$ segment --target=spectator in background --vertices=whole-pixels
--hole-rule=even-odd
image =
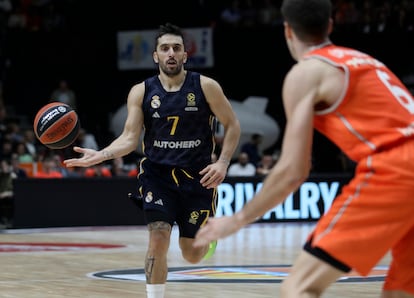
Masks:
[[[59,84],[57,88],[52,92],[50,102],[59,102],[67,104],[75,110],[77,109],[77,100],[75,92],[70,88],[68,82],[63,79],[59,81]]]
[[[258,21],[258,9],[255,4],[252,0],[245,0],[243,1],[242,14],[242,25],[246,27],[253,27],[257,25]]]
[[[32,32],[38,32],[42,27],[43,19],[42,12],[39,6],[35,5],[32,1],[24,1],[28,5],[25,5],[26,13],[26,30],[28,30]]]
[[[221,24],[233,27],[237,27],[239,26],[242,19],[242,12],[240,2],[240,0],[232,0],[230,6],[225,7],[221,12],[220,15]]]
[[[127,176],[130,177],[137,177],[139,173],[139,169],[138,166],[135,166],[133,167],[128,171]]]
[[[109,178],[112,177],[112,174],[109,168],[107,168],[105,164],[101,163],[102,164],[97,164],[92,166],[85,169],[84,173],[84,177],[90,178],[97,177],[105,177]]]
[[[112,177],[124,177],[128,176],[128,172],[125,167],[124,163],[124,159],[122,157],[118,157],[113,159],[112,158],[110,170]]]
[[[140,171],[140,164],[142,157],[137,157],[135,160],[135,161],[131,166],[128,172],[127,176],[130,177],[137,177]]]
[[[63,174],[58,170],[58,166],[54,157],[52,156],[46,156],[42,163],[42,168],[33,175],[36,178],[63,178]]]
[[[0,159],[10,160],[13,152],[14,150],[12,141],[7,138],[6,138],[2,140],[0,152]]]
[[[266,176],[271,170],[275,163],[272,155],[268,154],[264,154],[261,159],[261,160],[258,164],[258,165],[256,169],[256,174],[260,176]]]
[[[21,132],[21,127],[19,121],[13,117],[10,117],[7,123],[7,132],[8,137],[13,143],[14,144],[22,142],[24,138],[23,139],[23,135]]]
[[[14,151],[16,152],[20,163],[30,163],[34,162],[34,158],[28,151],[24,143],[22,142],[20,142],[16,144],[15,149]]]
[[[95,150],[99,150],[99,147],[97,143],[96,139],[94,135],[88,132],[83,128],[81,128],[79,132],[79,133],[78,137],[76,141],[77,145],[78,146],[86,148],[94,149]]]
[[[26,170],[21,167],[20,164],[19,157],[17,153],[13,153],[11,159],[11,165],[12,171],[16,177],[17,178],[28,178],[28,174]]]
[[[259,146],[261,144],[263,137],[262,135],[258,133],[254,133],[249,141],[243,144],[242,143],[241,150],[239,151],[247,153],[250,162],[256,167],[261,159],[261,155],[262,155],[260,151]]]
[[[7,127],[8,115],[7,110],[2,100],[2,92],[0,88],[0,140],[1,142],[4,138],[5,133],[6,135]]]
[[[43,12],[43,19],[42,26],[45,32],[50,32],[62,30],[65,28],[66,22],[65,17],[61,12],[56,2],[57,1],[47,1],[49,2],[44,5]]]
[[[234,163],[229,166],[227,176],[255,176],[256,172],[256,167],[249,161],[249,157],[247,153],[243,152],[240,152],[238,156],[238,160]]]
[[[8,20],[9,15],[12,10],[12,2],[9,0],[0,0],[0,34],[5,34],[5,30]],[[2,37],[4,36],[2,35],[1,35]]]
[[[23,141],[24,145],[26,148],[27,152],[29,152],[36,161],[38,153],[38,148],[40,145],[36,137],[34,132],[33,129],[29,128],[23,131]]]
[[[277,25],[282,24],[283,21],[279,10],[275,4],[272,0],[264,0],[260,6],[259,8],[258,17],[258,23],[265,26],[273,26]]]
[[[0,162],[0,221],[0,225],[7,228],[11,227],[12,223],[13,213],[13,204],[14,204],[13,200],[14,196],[13,187],[13,180],[17,176],[13,173],[11,165],[9,161],[3,158]]]
[[[73,168],[68,168],[63,165],[63,159],[61,155],[56,153],[52,153],[52,158],[54,159],[56,166],[56,171],[60,172],[62,174],[63,178],[76,177],[81,177],[81,175]]]
[[[27,25],[27,15],[23,9],[22,5],[19,4],[21,3],[17,3],[17,5],[12,7],[12,11],[11,11],[8,19],[7,26],[9,30],[13,31],[13,33],[19,32],[25,30]]]

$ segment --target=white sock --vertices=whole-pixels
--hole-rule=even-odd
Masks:
[[[164,298],[165,288],[165,284],[146,284],[146,286],[147,298]]]

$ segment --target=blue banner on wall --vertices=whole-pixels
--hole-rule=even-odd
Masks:
[[[311,177],[299,187],[298,191],[291,194],[285,199],[283,203],[275,207],[263,215],[259,221],[262,222],[288,221],[316,221],[329,209],[334,199],[340,192],[344,184],[348,181],[348,177],[332,175],[334,176],[319,176]],[[256,178],[252,178],[240,177],[241,178],[227,179],[218,187],[219,202],[217,209],[216,216],[225,216],[232,215],[243,207],[262,187],[262,181]]]
[[[154,49],[157,30],[139,30],[135,31],[122,31],[117,33],[118,61],[118,70],[154,69],[158,66],[154,62],[152,56]],[[202,28],[193,28],[183,29],[183,33],[185,38],[185,47],[188,54],[188,59],[186,64],[186,68],[209,68],[214,66],[213,47],[213,30],[207,26]]]

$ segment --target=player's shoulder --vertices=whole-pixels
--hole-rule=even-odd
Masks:
[[[212,77],[201,74],[200,75],[200,83],[203,88],[220,88],[218,81],[213,78]]]
[[[142,82],[134,84],[131,88],[130,91],[133,92],[137,92],[144,91],[145,89],[145,81],[142,81]]]
[[[145,84],[143,81],[132,86],[129,92],[129,94],[128,99],[131,101],[136,101],[134,100],[142,101],[143,96],[144,98],[145,90]]]
[[[328,72],[338,67],[336,67],[322,60],[318,59],[304,59],[299,61],[294,65],[292,66],[287,75],[287,79],[293,79],[296,81],[306,80],[307,81],[310,79],[314,81],[319,79],[324,76]]]

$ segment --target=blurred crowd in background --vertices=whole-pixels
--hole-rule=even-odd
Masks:
[[[140,155],[135,153],[90,168],[72,169],[65,168],[62,164],[63,159],[73,156],[72,147],[58,150],[52,150],[39,143],[35,136],[32,125],[32,117],[36,110],[28,112],[22,107],[33,98],[21,98],[22,94],[31,96],[41,82],[48,80],[49,91],[45,102],[37,104],[38,108],[49,101],[61,101],[69,104],[78,111],[83,121],[80,134],[74,145],[97,149],[107,144],[112,138],[107,127],[97,127],[92,125],[100,115],[87,115],[84,109],[85,99],[79,101],[78,92],[81,87],[66,78],[73,74],[65,73],[64,61],[72,52],[91,53],[100,47],[99,38],[108,34],[114,34],[118,30],[152,29],[167,21],[174,22],[182,27],[210,26],[216,30],[260,28],[282,28],[282,21],[279,9],[282,0],[186,0],[166,2],[121,1],[41,0],[0,0],[0,209],[1,222],[7,227],[12,216],[13,179],[25,178],[136,177]],[[334,6],[333,16],[335,23],[335,31],[351,35],[356,33],[369,35],[394,34],[414,31],[414,0],[333,0]],[[228,176],[266,176],[278,159],[279,150],[277,146],[270,151],[258,151],[262,136],[254,134],[249,142],[242,144],[241,149],[233,159],[228,172]],[[53,81],[47,76],[42,81],[42,69],[34,70],[25,65],[31,55],[45,58],[35,66],[50,63],[62,68],[58,75],[51,74]],[[334,154],[339,166],[335,169],[341,173],[353,171],[353,163],[338,152]],[[70,42],[74,35],[84,36],[76,40],[96,38],[96,49],[90,49],[84,45],[75,48]],[[63,61],[48,61],[48,57],[58,47]],[[87,83],[91,91],[107,82],[94,82],[93,77]],[[50,49],[39,44],[37,48],[31,47],[40,41],[50,44],[56,41],[56,48]],[[404,75],[410,88],[414,85],[413,72]],[[411,70],[414,65],[413,60],[407,62],[404,69]],[[106,61],[98,62],[96,73],[102,65],[114,63]],[[16,79],[21,77],[27,84],[20,86]],[[106,102],[99,102],[101,110],[110,104]],[[6,92],[15,88],[21,92]],[[396,46],[396,55],[402,50]],[[79,65],[79,72],[86,71]],[[68,48],[61,46],[67,43]]]
[[[128,5],[114,1],[46,0],[0,0],[0,158],[19,178],[22,174],[16,161],[22,164],[36,164],[27,170],[29,176],[49,177],[49,172],[53,171],[52,177],[132,176],[136,174],[136,166],[140,156],[133,154],[123,159],[90,169],[82,170],[70,170],[62,168],[61,161],[74,153],[69,149],[51,150],[40,144],[34,136],[30,115],[20,114],[13,98],[7,98],[7,77],[17,62],[10,61],[10,48],[7,43],[21,34],[50,34],[50,39],[61,34],[67,37],[67,32],[78,32],[88,23],[97,23],[94,28],[111,28],[115,31],[133,29],[130,25],[147,11],[152,11],[154,17],[139,26],[153,28],[165,21],[166,17],[175,14],[180,21],[179,26],[211,26],[215,28],[249,28],[282,26],[279,8],[281,0],[229,0],[225,1],[187,0],[168,3],[161,9],[156,4],[136,2]],[[357,31],[367,34],[379,34],[387,32],[408,32],[414,30],[414,0],[334,0],[334,9],[335,30],[353,33]],[[58,82],[51,82],[54,86],[50,91],[49,101],[66,101],[76,109],[82,105],[77,101],[76,86],[71,85],[65,78],[60,78]],[[111,136],[106,139],[97,136],[85,126],[75,144],[83,146],[99,148],[107,143]],[[277,153],[259,152],[255,160],[247,161],[254,164],[255,170],[251,172],[254,176],[259,163],[274,164],[277,160]],[[233,163],[245,162],[245,156],[235,156]],[[103,24],[101,15],[113,16]],[[348,162],[341,160],[344,168],[348,168]],[[25,52],[31,49],[20,49]],[[271,161],[265,162],[271,156]],[[31,86],[22,86],[23,89]]]
[[[226,25],[231,26],[278,26],[282,21],[279,9],[282,0],[225,0],[221,1],[207,0],[183,0],[172,3],[162,3],[163,7],[159,7],[159,3],[133,1],[129,3],[112,0],[105,1],[57,0],[0,0],[0,21],[3,37],[6,31],[20,30],[49,32],[71,30],[77,27],[81,11],[90,12],[87,7],[92,7],[97,14],[109,9],[114,17],[106,21],[119,27],[128,26],[129,18],[139,19],[147,12],[152,14],[145,20],[146,26],[152,28],[178,12],[178,17],[183,20],[182,26]],[[387,30],[413,30],[414,23],[413,19],[414,5],[413,0],[332,0],[334,4],[333,16],[337,26],[362,30],[366,33],[377,31],[381,32]],[[86,15],[91,20],[95,19],[93,15]]]

